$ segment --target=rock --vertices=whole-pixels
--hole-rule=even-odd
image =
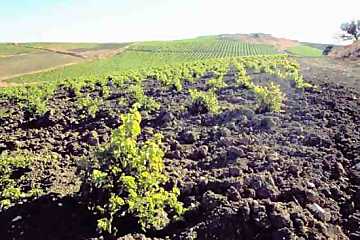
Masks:
[[[327,46],[326,46],[322,53],[324,55],[329,55],[329,54],[332,50],[334,47],[333,45],[329,45]]]
[[[335,164],[334,171],[334,176],[336,179],[340,179],[339,178],[344,176],[345,174],[346,176],[346,172],[343,166],[340,162],[336,162]]]
[[[238,177],[240,176],[242,172],[240,168],[238,167],[229,167],[228,169],[229,173],[229,177]]]
[[[227,195],[229,199],[229,200],[233,201],[237,201],[241,199],[241,196],[239,192],[234,186],[230,186],[227,190]]]
[[[360,170],[356,170],[355,167],[354,168],[350,170],[351,177],[354,181],[354,184],[360,185]]]
[[[147,238],[145,235],[141,234],[128,234],[124,236],[117,239],[118,240],[151,240],[151,239],[155,240],[158,238]]]
[[[354,168],[355,170],[360,171],[360,162],[356,164],[355,163]]]
[[[238,158],[244,157],[246,156],[244,152],[241,148],[234,146],[230,146],[227,151],[227,159],[230,160],[234,160]]]
[[[278,230],[277,230],[272,233],[272,240],[294,240],[299,238],[295,238],[295,236],[293,232],[288,228],[283,228]]]
[[[204,146],[201,146],[195,149],[192,155],[192,159],[195,160],[201,159],[205,158],[208,154],[208,147],[206,145],[202,145]]]
[[[209,112],[210,110],[208,106],[203,100],[199,99],[198,99],[194,101],[193,102],[188,109],[189,112],[194,115],[200,114],[204,114]]]
[[[320,197],[315,191],[306,189],[305,188],[304,192],[307,202],[312,203],[319,203],[321,198]]]
[[[69,151],[71,155],[78,156],[82,155],[84,151],[83,150],[79,144],[80,143],[74,142],[73,142],[69,144],[68,147],[68,151]]]
[[[97,146],[99,144],[99,140],[98,135],[96,131],[90,131],[89,133],[85,135],[85,139],[86,143],[87,143],[92,146]]]
[[[284,210],[280,210],[282,211],[277,211],[270,214],[269,215],[270,221],[272,226],[276,229],[287,228],[292,227],[292,223],[290,219],[290,215]]]
[[[279,192],[279,191],[275,184],[273,179],[272,179],[271,175],[252,175],[254,176],[247,177],[245,180],[245,184],[249,186],[250,188],[254,189],[256,193],[256,197],[262,199],[271,198],[269,199],[274,199],[278,196]]]
[[[313,215],[318,219],[324,222],[326,222],[330,221],[331,217],[330,213],[325,210],[317,204],[315,203],[311,203],[313,204],[307,204],[306,206]]]
[[[308,133],[305,137],[304,141],[305,145],[310,146],[323,147],[328,148],[331,146],[332,142],[328,137],[322,136],[317,135],[319,134],[312,133]]]
[[[43,115],[36,119],[31,122],[30,123],[31,126],[35,128],[40,128],[44,127],[53,126],[55,124],[55,120],[54,116],[53,111],[48,111]]]
[[[360,213],[356,213],[349,216],[348,224],[348,227],[349,229],[354,231],[355,230],[359,230],[360,228]]]
[[[356,206],[360,209],[360,187],[357,188],[359,189],[357,189],[355,194],[354,195],[354,202]]]
[[[267,130],[271,130],[275,128],[277,124],[276,125],[276,121],[274,117],[264,117],[260,122],[260,126],[265,129]]]
[[[226,201],[226,197],[222,195],[218,194],[215,193],[209,190],[203,194],[201,203],[204,208],[209,211],[210,211],[223,203],[227,202]]]
[[[11,222],[15,222],[21,220],[22,218],[22,216],[17,216],[11,220]]]
[[[295,177],[299,177],[300,171],[299,166],[294,165],[290,165],[288,168],[288,172],[295,176]]]
[[[252,109],[248,108],[241,108],[243,109],[239,109],[238,112],[241,114],[246,116],[248,120],[249,118],[249,120],[253,119],[254,115],[255,117],[255,113]]]
[[[175,150],[171,151],[172,150],[168,151],[165,153],[165,157],[169,159],[181,159],[181,152],[179,150]]]
[[[251,218],[255,225],[259,227],[259,228],[266,229],[270,227],[271,226],[270,221],[268,217],[266,212],[266,208],[264,205],[260,205],[258,201],[254,200],[252,205],[251,208]]]
[[[309,181],[307,183],[308,188],[311,188],[312,189],[316,187],[315,184]]]
[[[179,141],[185,144],[192,144],[199,139],[199,138],[198,134],[196,134],[192,131],[189,130],[185,130],[179,133]]]
[[[248,202],[244,202],[242,206],[240,206],[239,210],[239,214],[241,218],[241,221],[246,222],[250,220],[251,209],[250,208]]]
[[[164,111],[162,112],[161,112],[156,120],[156,121],[159,125],[163,125],[169,123],[174,120],[175,117],[174,116],[171,112]]]
[[[353,240],[360,240],[360,231],[356,231],[358,232],[354,232],[350,234],[350,239]]]
[[[220,128],[219,131],[220,135],[224,137],[228,137],[232,135],[232,131],[226,127],[222,127],[224,128]]]

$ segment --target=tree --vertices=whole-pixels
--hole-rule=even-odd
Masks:
[[[354,19],[353,21],[341,24],[341,30],[345,32],[342,36],[341,34],[341,38],[345,40],[355,40],[355,41],[359,40],[360,36],[360,20],[355,21]]]

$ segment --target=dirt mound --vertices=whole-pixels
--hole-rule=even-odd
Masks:
[[[220,35],[220,37],[234,39],[255,44],[264,44],[271,45],[280,50],[284,50],[288,48],[293,47],[299,44],[299,42],[295,40],[292,40],[284,38],[278,38],[273,36],[269,34],[257,33],[253,33],[255,34],[228,34]]]
[[[360,60],[360,41],[358,41],[354,43],[353,44],[338,48],[337,48],[330,52],[329,56],[333,57],[334,58],[343,59],[356,60]]]

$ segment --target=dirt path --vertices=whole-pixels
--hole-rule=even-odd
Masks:
[[[59,54],[68,55],[75,57],[81,58],[85,59],[86,57],[80,54],[74,52],[66,51],[57,50],[48,48],[36,47],[25,45],[23,46],[26,48],[34,49],[38,50],[51,52]]]
[[[92,54],[94,55],[87,54],[86,56],[82,56],[83,61],[64,64],[53,67],[30,72],[12,75],[4,77],[0,77],[0,88],[2,87],[6,87],[19,85],[20,84],[10,83],[5,81],[7,80],[23,76],[34,74],[47,72],[66,67],[74,65],[98,60],[112,57],[125,51],[128,47],[132,45],[133,44],[130,44],[126,46],[125,47],[113,50],[107,50],[107,52],[106,53],[102,52],[101,54]],[[40,50],[45,50],[59,54],[68,54],[66,53],[61,51],[57,51],[48,49],[42,49]]]
[[[352,61],[336,60],[324,57],[322,58],[301,58],[297,59],[300,63],[305,80],[308,79],[316,79],[324,83],[334,83],[338,85],[342,85],[351,89],[355,89],[360,92],[360,61],[356,62]]]

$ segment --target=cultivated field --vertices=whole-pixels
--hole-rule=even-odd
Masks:
[[[129,45],[124,52],[120,52],[114,56],[107,56],[102,59],[78,64],[71,66],[60,67],[54,70],[12,78],[7,80],[8,83],[29,83],[76,78],[77,77],[86,75],[90,77],[108,75],[115,71],[130,69],[138,69],[144,67],[184,62],[203,59],[254,55],[269,54],[276,54],[277,50],[271,46],[258,44],[251,44],[233,40],[222,40],[215,37],[200,37],[200,38],[176,41],[150,42],[137,43]],[[92,53],[96,53],[100,50],[97,48],[92,48],[91,51],[78,49],[72,49],[71,51],[78,54],[81,54],[86,57],[92,56]],[[114,47],[113,44],[103,45],[100,47]],[[42,46],[49,46],[50,44]]]
[[[79,63],[85,63],[99,59],[108,58],[121,52],[127,44],[106,44],[84,43],[27,43],[22,44],[0,44],[0,80],[13,79],[21,76],[41,73],[45,71],[48,72],[58,68],[62,68]]]
[[[113,57],[74,65],[46,72],[16,78],[9,81],[17,83],[41,83],[0,89],[0,231],[2,239],[93,239],[101,236],[107,239],[327,239],[357,239],[360,235],[360,158],[360,93],[326,78],[334,69],[318,69],[314,58],[301,59],[301,65],[292,57],[278,52],[274,47],[220,38],[205,37],[190,40],[138,43],[131,45],[123,52]],[[309,48],[297,47],[295,54],[312,52]],[[343,82],[349,77],[341,74]]]

